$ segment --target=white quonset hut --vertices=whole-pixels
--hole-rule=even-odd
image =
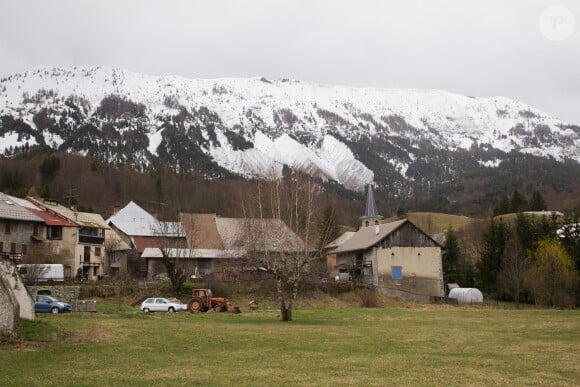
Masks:
[[[457,299],[458,304],[464,304],[483,303],[483,296],[480,290],[476,288],[453,288],[450,292],[448,297],[453,299]]]

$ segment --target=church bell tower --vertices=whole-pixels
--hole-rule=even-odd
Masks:
[[[383,216],[379,215],[377,209],[373,191],[371,183],[369,184],[368,187],[366,204],[365,213],[361,218],[360,216],[361,222],[361,227],[367,227],[372,226],[379,225],[381,219],[383,219]]]

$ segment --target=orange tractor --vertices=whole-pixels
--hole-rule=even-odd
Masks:
[[[241,313],[241,310],[237,307],[233,306],[226,298],[213,297],[211,289],[192,289],[192,297],[187,304],[189,312],[204,312],[210,310],[218,312],[224,312]]]

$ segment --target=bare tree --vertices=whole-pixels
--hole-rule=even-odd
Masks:
[[[187,272],[183,261],[189,257],[190,251],[187,245],[187,241],[184,235],[180,222],[166,222],[158,221],[155,231],[157,238],[162,263],[166,269],[167,275],[170,280],[172,285],[172,289],[176,292],[180,291],[187,278]]]
[[[47,265],[40,263],[34,263],[30,264],[17,265],[19,272],[27,285],[34,285],[38,284],[39,280],[43,279],[45,274],[49,272],[49,268]]]
[[[295,177],[268,181],[258,181],[253,195],[245,200],[244,207],[246,222],[244,229],[248,243],[246,249],[248,259],[271,274],[276,282],[277,295],[282,321],[292,321],[292,312],[301,284],[308,279],[317,260],[317,252],[309,247],[313,241],[312,230],[317,221],[316,214],[316,200],[320,192],[320,187],[309,178],[303,177]]]
[[[519,308],[520,294],[523,288],[527,270],[527,258],[518,239],[512,238],[505,247],[500,271],[498,277],[498,283],[500,288],[505,292],[512,297],[516,304],[516,308]]]

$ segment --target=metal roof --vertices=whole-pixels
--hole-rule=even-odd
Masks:
[[[112,224],[120,231],[129,236],[142,236],[157,237],[161,236],[174,237],[183,237],[184,233],[180,222],[160,222],[155,217],[132,201],[123,208],[106,220],[106,224]]]
[[[33,202],[26,199],[22,199],[12,198],[15,202],[42,219],[46,225],[53,226],[74,227],[78,227],[77,224],[69,220],[65,217],[46,210],[40,207]]]
[[[244,256],[245,252],[244,250],[233,250],[211,249],[182,249],[173,248],[165,250],[166,254],[171,258],[193,259],[196,258],[226,259],[231,258],[240,258]],[[142,258],[162,258],[162,250],[159,248],[146,248],[141,255]]]
[[[361,219],[370,218],[378,218],[382,219],[383,217],[382,216],[378,214],[378,211],[376,206],[376,202],[374,196],[374,194],[371,183],[368,186],[366,205],[365,209],[365,213],[361,218]]]
[[[36,198],[29,198],[27,199],[40,207],[56,214],[60,215],[77,224],[84,227],[108,229],[109,228],[105,221],[100,214],[77,211],[73,210],[53,201]]]

